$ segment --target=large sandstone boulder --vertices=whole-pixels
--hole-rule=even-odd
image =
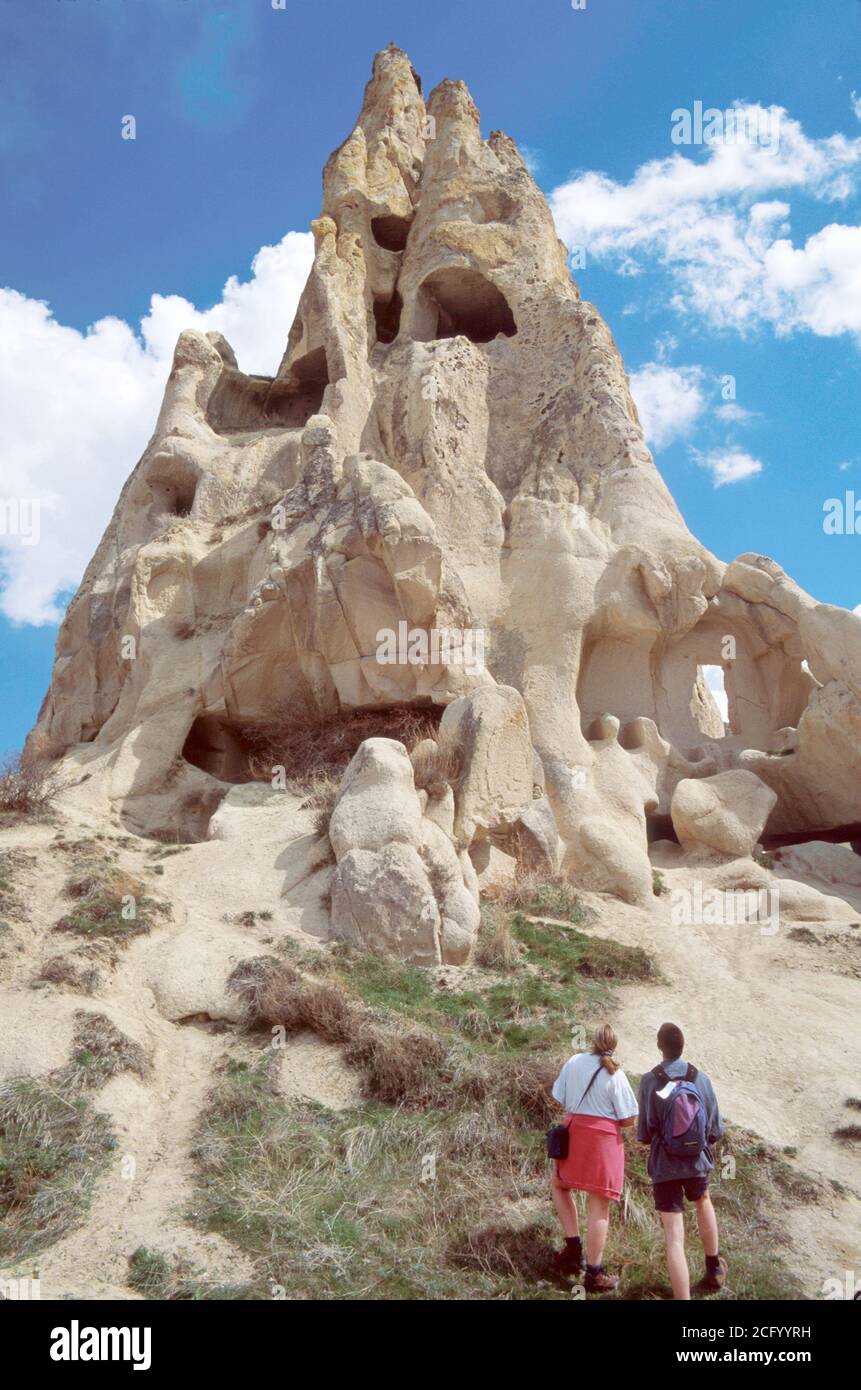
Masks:
[[[387,952],[413,964],[463,963],[468,959],[479,920],[478,895],[474,875],[468,873],[445,826],[422,812],[428,800],[415,790],[412,764],[404,746],[394,740],[374,739],[364,741],[346,770],[329,826],[329,837],[338,863],[332,879],[332,928],[335,935],[373,951]]]
[[[671,805],[672,822],[683,849],[698,850],[704,849],[739,858],[749,857],[758,841],[777,799],[776,794],[751,772],[736,769],[699,780],[684,779],[676,786]]]
[[[503,686],[486,686],[446,707],[440,732],[460,750],[463,767],[458,783],[456,798],[455,834],[469,844],[479,829],[488,830],[512,824],[533,801],[533,752],[529,732],[529,721],[523,698],[517,690]]]

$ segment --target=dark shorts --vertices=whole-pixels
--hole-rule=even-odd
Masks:
[[[661,1212],[684,1212],[684,1197],[689,1201],[694,1202],[702,1198],[708,1190],[710,1177],[706,1176],[685,1178],[661,1182],[652,1184],[656,1211]]]

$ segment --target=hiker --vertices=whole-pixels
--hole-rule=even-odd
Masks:
[[[636,1138],[650,1146],[648,1172],[652,1182],[655,1205],[663,1225],[666,1242],[667,1264],[675,1300],[690,1300],[690,1274],[685,1252],[684,1198],[695,1204],[699,1235],[705,1255],[706,1271],[701,1287],[715,1291],[723,1286],[727,1273],[727,1261],[720,1255],[717,1221],[709,1193],[710,1174],[714,1164],[711,1147],[724,1134],[717,1101],[709,1076],[683,1059],[684,1037],[678,1025],[664,1022],[657,1033],[657,1043],[663,1062],[642,1076],[639,1091],[639,1115]]]
[[[623,1070],[613,1056],[618,1042],[614,1029],[604,1023],[593,1035],[590,1051],[573,1056],[565,1063],[552,1088],[553,1098],[565,1108],[568,1134],[568,1156],[555,1161],[551,1187],[553,1199],[565,1236],[565,1246],[557,1256],[557,1265],[561,1273],[578,1275],[584,1263],[576,1204],[571,1190],[588,1193],[585,1291],[604,1292],[615,1288],[620,1279],[605,1272],[602,1259],[608,1231],[610,1202],[620,1200],[624,1179],[624,1144],[620,1128],[632,1125],[637,1115],[637,1101]]]

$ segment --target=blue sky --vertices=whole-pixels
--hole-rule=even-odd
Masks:
[[[587,0],[583,11],[566,0],[436,0],[430,5],[379,0],[288,0],[284,12],[254,0],[0,0],[0,287],[0,412],[6,421],[0,467],[0,498],[43,496],[40,543],[0,534],[0,752],[19,747],[47,687],[57,612],[73,589],[149,433],[175,333],[199,311],[232,335],[245,368],[273,371],[308,260],[307,227],[319,210],[321,168],[354,123],[373,53],[392,39],[408,51],[428,90],[444,76],[465,78],[481,111],[484,131],[503,128],[526,150],[567,242],[584,246],[585,265],[574,277],[609,323],[627,365],[658,463],[692,530],[725,561],[749,549],[770,554],[816,597],[853,608],[861,602],[861,535],[824,533],[823,502],[861,487],[858,409],[861,278],[858,183],[861,173],[861,6],[857,0]],[[779,150],[718,150],[671,143],[672,112],[697,102],[723,111],[739,103],[781,113]],[[137,121],[135,141],[120,139],[122,117]],[[735,401],[720,395],[726,376],[735,378]]]

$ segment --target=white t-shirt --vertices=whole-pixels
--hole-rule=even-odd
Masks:
[[[552,1088],[552,1095],[568,1112],[592,1115],[618,1121],[634,1117],[638,1115],[638,1103],[624,1072],[621,1068],[612,1075],[602,1066],[585,1099],[580,1100],[600,1062],[592,1052],[571,1056],[563,1067]]]

